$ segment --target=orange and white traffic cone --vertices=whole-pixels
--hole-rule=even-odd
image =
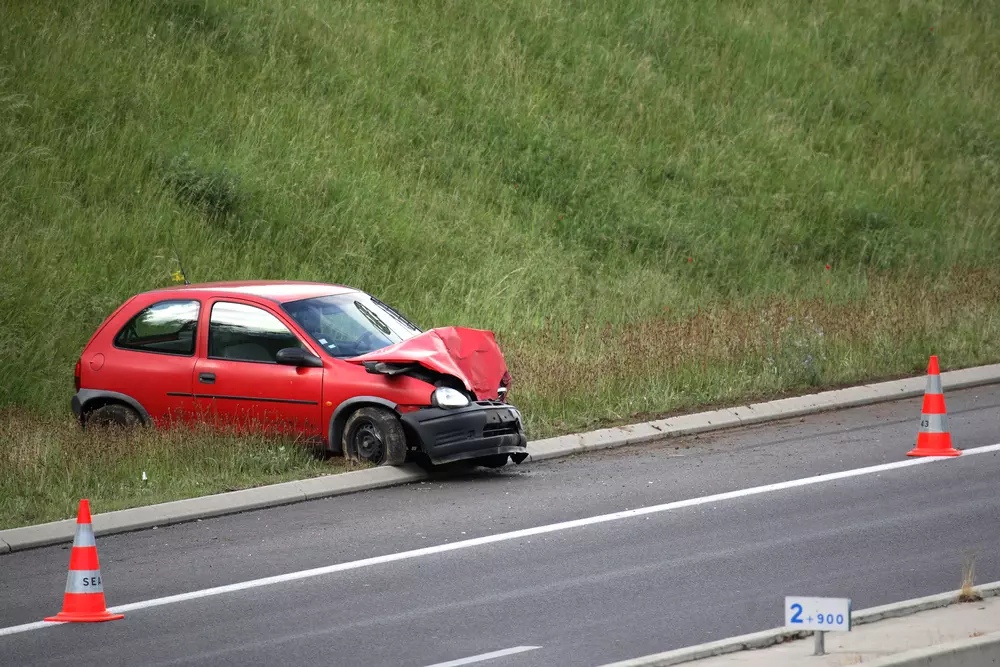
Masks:
[[[953,448],[948,425],[947,412],[941,382],[937,357],[931,355],[928,370],[928,376],[923,403],[920,425],[915,448],[906,454],[908,456],[959,456],[962,452]]]
[[[107,611],[88,499],[82,499],[79,506],[76,531],[72,549],[62,611],[55,616],[43,620],[55,622],[96,622],[116,620],[124,618],[124,614],[113,614]]]

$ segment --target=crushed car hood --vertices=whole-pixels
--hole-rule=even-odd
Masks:
[[[431,370],[456,377],[480,400],[496,400],[501,380],[507,372],[506,363],[491,331],[457,327],[443,327],[429,330],[412,338],[348,360],[355,363],[374,361],[393,363],[417,363]]]

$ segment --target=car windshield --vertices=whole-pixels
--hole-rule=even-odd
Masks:
[[[327,354],[339,358],[348,358],[362,355],[402,341],[421,333],[419,329],[391,307],[362,292],[311,298],[283,304],[283,308]]]

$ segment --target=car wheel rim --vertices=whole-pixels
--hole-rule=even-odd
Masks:
[[[370,423],[365,423],[360,426],[355,433],[354,440],[355,450],[361,459],[367,461],[377,463],[381,460],[384,449],[384,445],[380,434],[375,426]]]

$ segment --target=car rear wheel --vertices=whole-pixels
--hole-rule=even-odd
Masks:
[[[342,445],[345,457],[351,460],[360,461],[380,465],[400,465],[405,462],[406,452],[406,439],[401,422],[393,412],[384,408],[371,406],[361,408],[350,415],[345,424]]]
[[[114,403],[102,406],[86,412],[83,420],[84,426],[89,427],[107,428],[108,427],[129,428],[141,425],[142,421],[138,413],[134,409],[122,404]]]

